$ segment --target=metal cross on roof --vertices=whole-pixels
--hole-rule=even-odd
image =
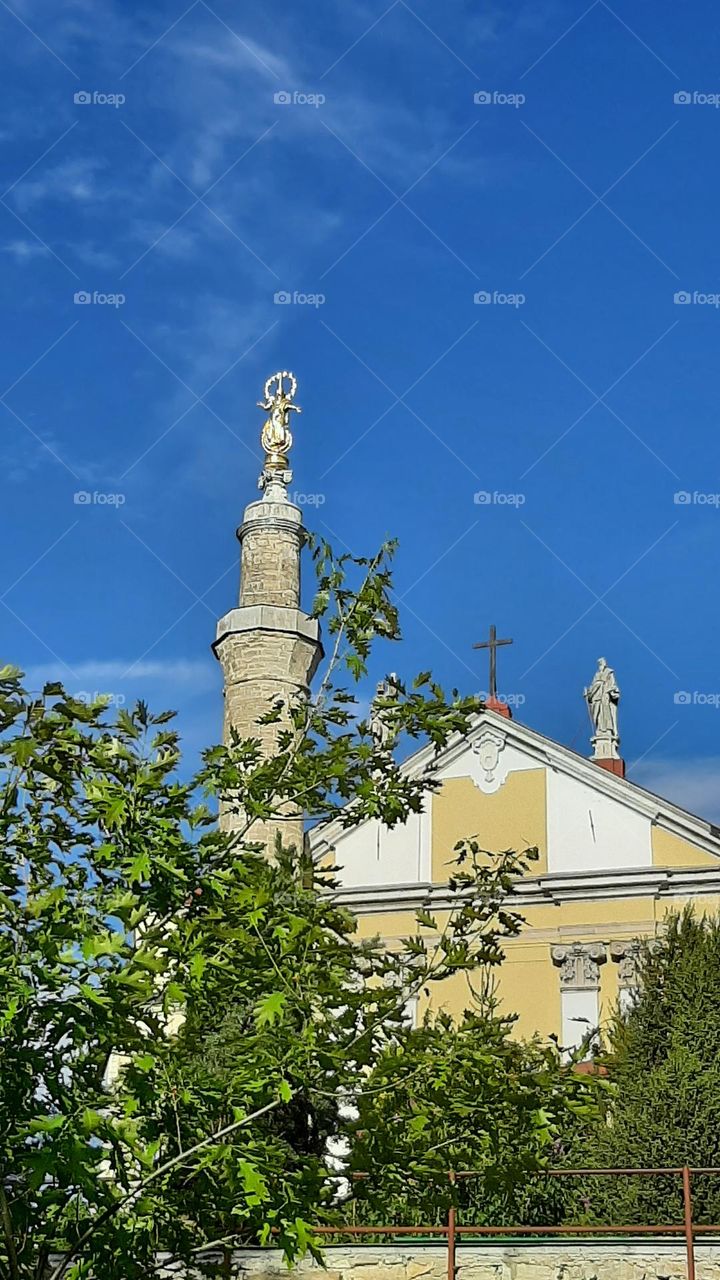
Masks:
[[[512,644],[513,640],[509,638],[497,639],[496,628],[494,624],[489,627],[489,640],[473,644],[474,649],[489,649],[489,674],[488,697],[497,699],[497,671],[496,652],[498,647]]]

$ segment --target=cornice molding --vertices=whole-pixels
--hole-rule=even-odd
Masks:
[[[720,868],[660,868],[650,867],[619,871],[546,874],[518,879],[508,900],[511,906],[558,905],[573,901],[602,901],[620,898],[645,898],[720,895]],[[435,911],[448,909],[457,904],[458,896],[450,891],[446,885],[426,883],[340,888],[332,891],[333,901],[349,908],[356,915],[383,914],[428,907]]]

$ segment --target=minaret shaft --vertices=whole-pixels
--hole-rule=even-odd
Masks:
[[[258,738],[267,757],[277,754],[280,733],[291,723],[286,713],[276,724],[260,725],[257,721],[280,699],[286,708],[309,695],[309,684],[322,656],[318,622],[300,610],[300,556],[306,536],[299,508],[289,501],[286,486],[290,478],[286,455],[291,436],[283,452],[282,426],[286,421],[291,395],[283,394],[283,379],[292,375],[278,373],[279,390],[273,400],[267,391],[274,379],[267,380],[264,407],[275,410],[262,431],[267,460],[261,481],[264,486],[263,498],[248,505],[237,535],[241,544],[241,577],[239,605],[220,619],[213,649],[222,666],[224,681],[224,742],[230,747],[235,738]],[[278,830],[285,845],[302,846],[302,815],[288,804],[272,822],[255,821],[246,838],[265,843],[271,853]],[[233,814],[226,802],[221,811],[221,825],[232,829],[244,824],[243,814]],[[266,440],[270,423],[274,421],[273,450],[270,454]]]

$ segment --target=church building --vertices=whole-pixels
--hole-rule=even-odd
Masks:
[[[427,795],[422,812],[391,830],[373,819],[345,831],[337,820],[315,827],[308,835],[314,859],[338,866],[339,899],[355,914],[361,936],[379,936],[390,948],[415,931],[415,911],[422,906],[441,919],[449,904],[448,884],[455,842],[473,836],[489,852],[536,847],[540,858],[515,886],[512,903],[527,921],[519,936],[505,944],[506,958],[497,975],[500,1006],[518,1015],[517,1035],[554,1034],[566,1049],[577,1044],[607,1017],[616,1003],[630,999],[636,981],[637,939],[657,937],[667,912],[695,902],[699,912],[715,913],[720,905],[720,828],[637,785],[625,775],[618,728],[619,687],[604,658],[584,695],[594,729],[587,758],[517,720],[497,692],[496,653],[501,643],[492,627],[486,647],[490,649],[490,694],[468,729],[437,752],[430,746],[415,751],[400,766],[411,777],[430,772],[438,788]],[[224,669],[225,732],[260,737],[257,721],[272,695],[306,694],[323,652],[316,622],[300,610],[300,553],[303,539],[302,512],[288,498],[289,415],[294,408],[295,378],[286,371],[268,380],[263,407],[269,414],[262,433],[266,459],[261,481],[263,497],[249,505],[238,533],[242,548],[240,604],[221,619],[214,648]],[[471,1002],[465,975],[459,974],[433,990],[432,1005],[458,1015]],[[272,750],[272,728],[263,727],[267,750]],[[421,1018],[428,999],[423,996],[414,1014]]]

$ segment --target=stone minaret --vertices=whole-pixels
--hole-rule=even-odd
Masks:
[[[260,436],[266,456],[259,484],[264,496],[248,505],[237,535],[241,545],[241,578],[239,604],[220,619],[213,649],[222,666],[224,681],[224,742],[230,746],[235,734],[242,738],[259,738],[269,756],[274,753],[283,724],[259,725],[256,721],[279,699],[286,703],[308,695],[310,681],[323,655],[318,622],[300,609],[300,554],[306,537],[300,509],[289,500],[287,487],[293,477],[288,465],[288,453],[293,441],[288,422],[292,411],[301,412],[293,402],[297,380],[286,370],[269,377],[265,385],[265,400],[258,405],[269,414]],[[302,816],[292,810],[270,823],[256,822],[248,833],[248,840],[265,842],[271,851],[278,829],[285,845],[302,846]],[[237,819],[226,811],[220,822],[227,827],[237,825]]]

